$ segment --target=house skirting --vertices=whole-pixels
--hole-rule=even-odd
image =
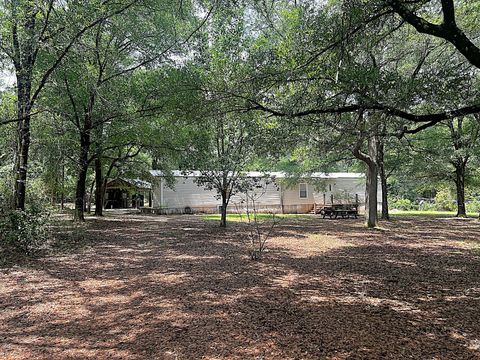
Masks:
[[[215,214],[220,213],[220,206],[200,206],[190,207],[188,206],[184,208],[158,208],[144,207],[140,209],[143,213],[168,215],[179,214]],[[311,212],[314,208],[315,204],[300,204],[296,205],[257,205],[256,208],[257,212],[265,213],[290,214],[305,214]],[[247,207],[232,206],[227,207],[227,213],[233,214],[238,213],[247,213]]]

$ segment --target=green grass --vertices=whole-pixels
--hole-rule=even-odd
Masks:
[[[293,219],[311,219],[312,217],[308,215],[300,214],[275,214],[275,218],[278,218],[282,219],[286,218]],[[236,222],[247,221],[247,214],[227,214],[227,221],[232,221]],[[212,214],[208,215],[204,215],[203,218],[204,220],[215,221],[220,221],[221,215],[219,214]],[[272,219],[273,215],[265,213],[257,214],[257,220],[267,220]]]
[[[446,216],[453,217],[457,214],[456,213],[455,211],[449,212],[451,211],[442,211],[424,210],[426,211],[418,210],[394,210],[390,212],[390,215],[395,216]],[[478,217],[478,213],[468,213],[467,216],[470,217]]]
[[[439,217],[455,217],[456,212],[444,211],[434,211],[430,210],[426,211],[416,210],[392,210],[390,215],[394,217],[399,216],[412,216]],[[312,216],[304,214],[275,214],[275,218],[286,219],[312,219]],[[239,222],[242,221],[247,221],[247,217],[246,214],[227,214],[227,221]],[[202,216],[204,220],[213,221],[220,221],[220,214],[211,214],[209,215],[204,215]],[[272,218],[272,214],[261,213],[257,215],[259,220],[267,220]],[[479,213],[468,213],[467,216],[473,218],[477,218]]]

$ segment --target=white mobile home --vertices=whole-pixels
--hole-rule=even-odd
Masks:
[[[248,178],[260,178],[263,183],[263,188],[256,205],[257,209],[265,211],[281,213],[309,213],[317,207],[334,203],[356,203],[363,205],[365,198],[365,175],[360,173],[313,173],[307,177],[298,179],[294,181],[284,173],[280,172],[261,173],[257,172],[247,172],[244,176]],[[215,190],[207,190],[204,186],[196,184],[196,179],[202,175],[199,171],[172,171],[174,184],[168,186],[165,175],[162,171],[151,170],[151,174],[156,178],[153,184],[152,199],[153,209],[158,209],[160,213],[187,213],[191,212],[218,213],[222,203]],[[241,211],[245,203],[243,194],[237,193],[231,198],[227,211],[232,212]]]

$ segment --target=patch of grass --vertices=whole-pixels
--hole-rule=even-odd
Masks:
[[[456,213],[457,212],[443,211],[438,211],[428,210],[424,211],[420,210],[395,210],[390,212],[391,217],[392,216],[436,216],[455,217]],[[476,213],[467,213],[468,218],[469,217],[476,217],[479,215]]]
[[[312,217],[308,215],[302,214],[275,214],[275,218],[286,219],[284,218],[293,219],[302,219],[300,220],[312,219]],[[246,214],[227,214],[227,221],[239,222],[244,221],[248,221]],[[221,215],[219,214],[209,214],[202,217],[204,220],[213,221],[220,221]],[[257,215],[258,220],[268,220],[273,218],[273,214],[262,213]]]

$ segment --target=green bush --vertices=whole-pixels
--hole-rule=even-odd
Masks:
[[[467,207],[468,211],[473,212],[480,212],[480,199],[477,198],[472,200],[467,203]]]
[[[40,250],[44,248],[49,239],[50,217],[50,212],[37,206],[31,206],[24,211],[18,210],[14,210],[4,213],[0,221],[0,237],[2,241],[2,245],[8,249],[21,252],[27,255],[33,255]]]
[[[435,203],[424,201],[418,205],[418,210],[423,211],[435,211],[437,210],[437,206]]]
[[[401,198],[399,199],[393,199],[393,200],[390,205],[390,206],[392,209],[403,210],[411,210],[415,207],[414,206],[411,201],[411,200],[405,198]]]
[[[451,193],[452,192],[448,189],[444,188],[445,189],[440,189],[437,193],[435,197],[436,210],[443,211],[456,211],[457,207],[455,200]]]

